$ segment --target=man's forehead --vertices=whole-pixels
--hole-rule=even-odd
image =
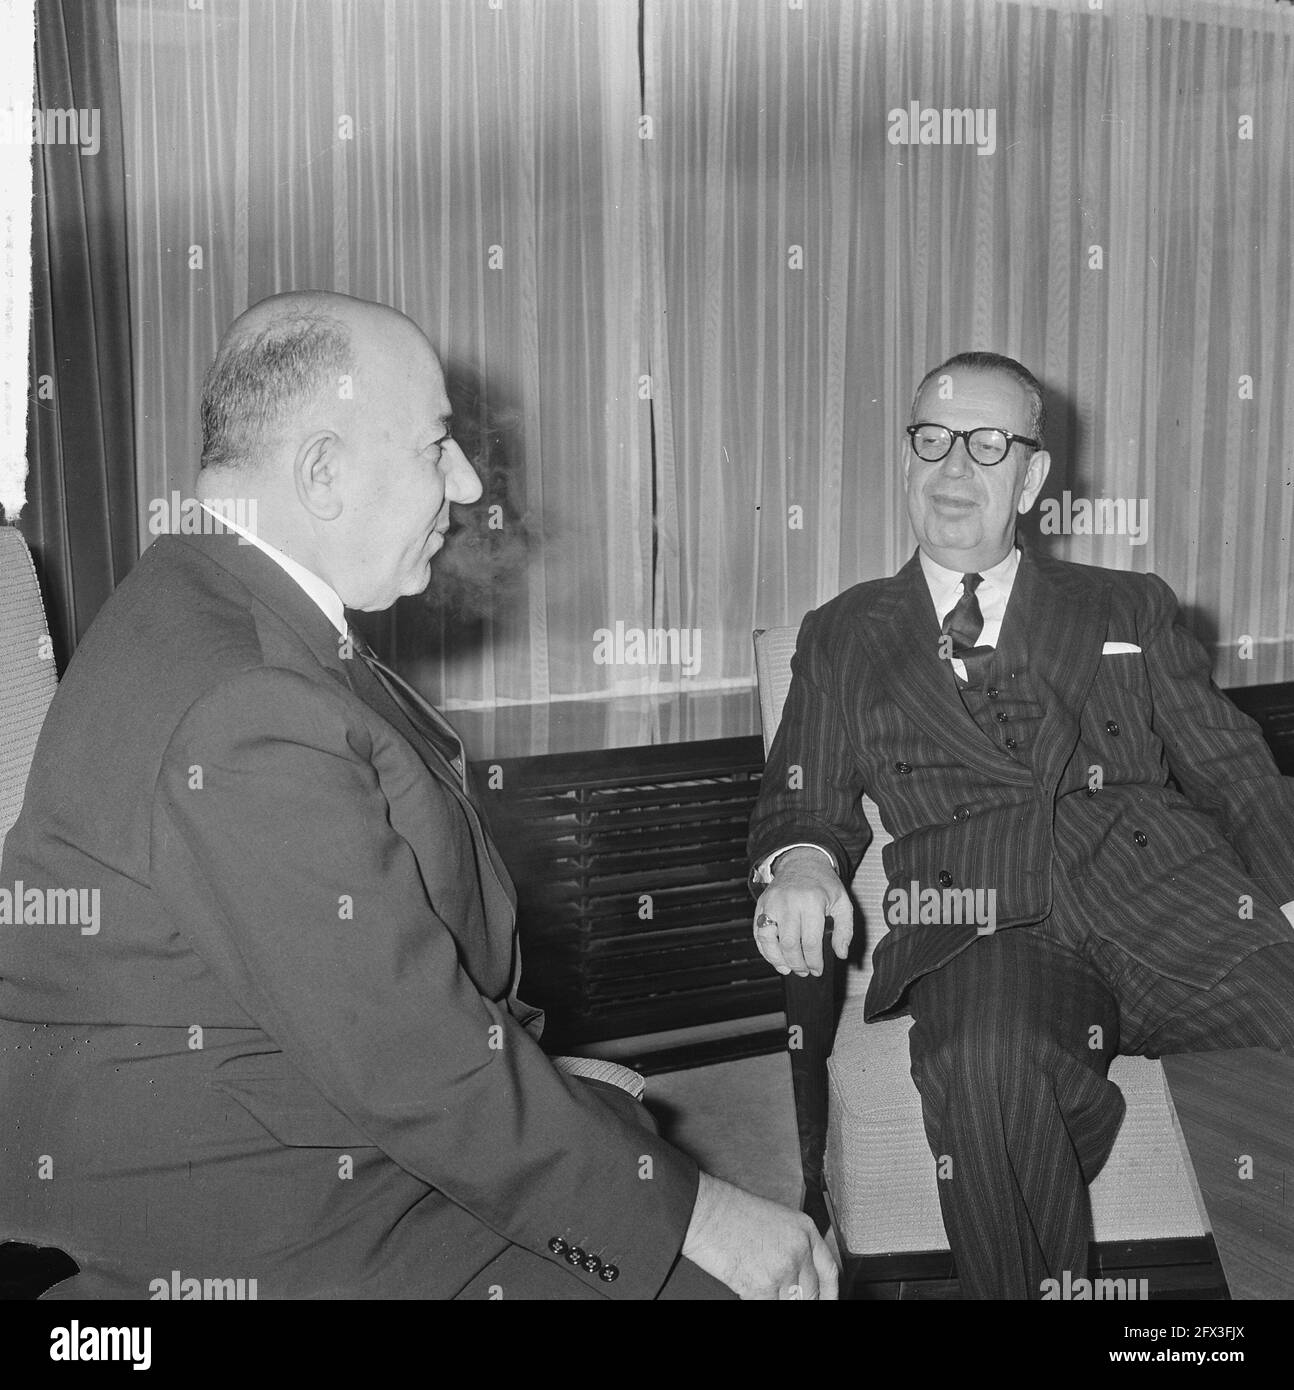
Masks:
[[[941,373],[926,384],[917,402],[917,413],[920,419],[938,422],[958,423],[951,418],[972,415],[984,418],[984,422],[1010,427],[1013,417],[1019,427],[1027,423],[1030,412],[1030,402],[1022,385],[1005,373],[963,368]]]
[[[445,402],[445,383],[438,357],[425,337],[396,332],[368,337],[359,344],[358,361],[359,370],[376,383],[383,383],[402,395]]]
[[[432,380],[428,382],[427,391],[424,399],[428,413],[435,424],[443,426],[448,424],[452,414],[452,407],[448,396],[447,387],[443,372],[437,363]]]

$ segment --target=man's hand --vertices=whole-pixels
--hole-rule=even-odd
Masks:
[[[697,1197],[681,1254],[747,1300],[800,1299],[837,1299],[839,1267],[809,1217],[701,1172]]]
[[[775,861],[773,881],[757,902],[755,940],[762,956],[782,974],[821,975],[823,967],[823,941],[826,917],[833,920],[832,947],[838,959],[845,960],[853,932],[853,908],[851,898],[826,856],[814,848],[800,847],[788,851]]]

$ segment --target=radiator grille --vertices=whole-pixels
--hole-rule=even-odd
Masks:
[[[499,789],[488,791],[488,765],[476,766],[476,783],[500,848],[517,885],[523,970],[521,995],[549,1013],[544,1044],[551,1049],[773,1012],[782,1008],[782,980],[759,958],[751,934],[752,900],[746,887],[745,840],[763,766],[762,740],[750,738],[497,761]]]
[[[1294,776],[1294,681],[1249,687],[1232,688],[1224,692],[1240,709],[1259,723],[1280,771],[1287,776]]]

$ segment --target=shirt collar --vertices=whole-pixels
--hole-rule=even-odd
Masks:
[[[922,548],[919,552],[920,566],[932,591],[936,587],[960,589],[964,572],[950,570],[932,560]],[[1013,546],[1004,559],[989,569],[980,572],[983,580],[994,584],[1004,592],[1009,594],[1013,585],[1014,577],[1020,561],[1020,550]]]
[[[203,501],[201,505],[210,515],[219,519],[222,525],[259,549],[284,570],[319,608],[343,637],[349,630],[341,598],[327,582],[252,532],[231,520],[216,508]]]

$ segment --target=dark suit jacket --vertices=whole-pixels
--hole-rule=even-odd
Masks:
[[[512,888],[474,809],[445,764],[390,712],[364,702],[358,660],[340,655],[337,632],[299,587],[261,551],[223,535],[159,538],[109,602],[78,649],[44,723],[21,815],[6,843],[0,883],[101,889],[100,933],[55,926],[0,927],[0,1105],[8,1131],[0,1171],[0,1234],[62,1245],[84,1266],[75,1287],[84,1294],[147,1298],[156,1278],[257,1278],[259,1296],[451,1297],[510,1243],[532,1250],[607,1297],[652,1297],[677,1258],[696,1194],[696,1166],[633,1119],[638,1106],[619,1092],[559,1075],[536,1044],[542,1017],[519,999]],[[610,1284],[548,1252],[558,1236],[620,1269]]]
[[[849,883],[871,836],[858,803],[866,790],[895,840],[883,850],[888,885],[995,889],[998,929],[1044,920],[1054,910],[1077,914],[1099,934],[1170,977],[1205,989],[1254,948],[1294,938],[1279,905],[1294,898],[1294,781],[1279,774],[1259,729],[1213,686],[1206,653],[1178,622],[1174,595],[1159,577],[1061,562],[1024,550],[997,647],[1013,670],[1026,672],[1044,711],[1028,764],[1014,758],[967,713],[948,663],[938,656],[939,629],[917,554],[895,577],[857,585],[807,616],[801,628],[787,703],[770,754],[748,841],[752,865],[790,842],[812,842],[830,850]],[[899,1013],[908,983],[963,951],[976,937],[975,925],[895,925],[876,947],[866,1017]],[[1106,642],[1135,644],[1141,652],[1101,655]],[[1101,768],[1102,790],[1089,792],[1092,767]],[[1189,950],[1180,935],[1186,921],[1194,925]]]

